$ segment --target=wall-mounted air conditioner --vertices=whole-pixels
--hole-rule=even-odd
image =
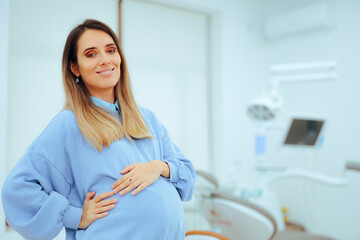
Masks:
[[[265,28],[264,30],[265,36],[268,40],[272,40],[285,37],[307,33],[315,31],[323,30],[328,29],[334,26],[335,18],[331,2],[327,1],[317,1],[311,4],[299,7],[288,11],[270,15],[265,18]]]

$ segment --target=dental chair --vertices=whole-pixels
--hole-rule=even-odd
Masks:
[[[332,239],[303,232],[293,231],[288,230],[282,231],[278,231],[275,219],[265,210],[259,206],[241,198],[230,195],[231,194],[220,193],[215,190],[213,193],[203,195],[203,200],[201,206],[201,210],[207,220],[211,223],[213,227],[221,230],[221,234],[223,234],[231,240],[240,240],[244,239],[249,240],[332,240]],[[209,177],[209,173],[201,171],[197,171],[197,178],[207,179],[211,182],[214,182],[214,177]],[[217,181],[213,186],[214,189],[218,189]]]
[[[194,231],[190,231],[186,233],[185,238],[185,240],[230,240],[230,239],[221,234],[209,231],[205,231],[195,230]]]
[[[346,164],[346,168],[347,170],[360,171],[360,162],[358,161],[348,161]],[[214,179],[211,179],[211,181],[214,181]]]

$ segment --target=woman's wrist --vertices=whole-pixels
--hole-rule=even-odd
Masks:
[[[161,170],[160,175],[166,178],[170,178],[170,169],[167,163],[163,161],[159,160],[153,160],[157,162],[157,165],[158,163],[160,167],[159,167]]]

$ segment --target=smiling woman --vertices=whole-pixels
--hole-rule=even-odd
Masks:
[[[2,192],[3,205],[9,224],[27,239],[53,239],[65,226],[68,239],[93,239],[176,240],[184,239],[185,234],[183,210],[180,202],[190,200],[193,192],[195,175],[193,165],[182,153],[171,140],[166,130],[151,111],[137,106],[133,97],[125,59],[116,36],[108,26],[96,20],[87,20],[70,32],[65,45],[63,56],[63,80],[66,97],[65,109],[58,114],[28,149],[22,158],[7,177]]]

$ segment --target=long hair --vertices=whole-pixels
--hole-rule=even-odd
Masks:
[[[87,19],[81,24],[75,27],[70,33],[66,41],[63,54],[62,65],[63,82],[66,100],[64,108],[74,112],[79,128],[85,139],[99,151],[102,151],[103,146],[109,147],[112,142],[125,136],[129,140],[152,137],[139,110],[132,93],[130,80],[125,57],[121,48],[116,34],[105,24],[99,21],[91,19]],[[122,123],[109,113],[96,106],[92,101],[90,94],[83,81],[76,83],[76,77],[71,70],[71,64],[78,65],[77,52],[78,48],[77,44],[80,37],[87,29],[93,29],[100,30],[111,36],[116,46],[121,58],[120,71],[120,78],[114,89],[115,98],[118,100],[121,112]]]

